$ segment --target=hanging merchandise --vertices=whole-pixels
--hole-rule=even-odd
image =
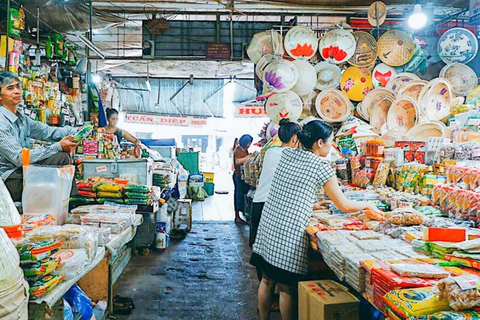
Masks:
[[[370,5],[367,16],[368,17],[368,21],[371,26],[376,27],[381,25],[385,22],[387,14],[387,9],[386,5],[382,2],[380,1],[376,1]]]
[[[401,87],[401,88],[398,92],[398,97],[408,97],[415,101],[418,106],[419,98],[420,94],[427,83],[427,81],[421,80],[414,80],[409,82],[405,85]]]
[[[446,31],[440,38],[438,45],[438,53],[443,62],[447,64],[458,63],[468,63],[474,59],[478,52],[478,41],[475,35],[470,30],[463,28],[453,28]]]
[[[296,60],[292,63],[297,67],[298,73],[298,79],[296,83],[291,90],[302,96],[306,95],[313,91],[317,82],[317,73],[314,66],[311,65],[308,61],[302,60]]]
[[[285,37],[285,44],[284,42],[285,49],[289,56],[295,59],[302,59],[307,60],[313,57],[317,51],[318,47],[318,41],[313,31],[308,28],[304,26],[295,26],[288,31]]]
[[[279,127],[275,122],[271,121],[270,122],[267,126],[266,131],[266,139],[269,140],[275,136],[277,135]]]
[[[351,114],[353,110],[353,105],[345,94],[341,91],[334,89],[328,89],[323,91],[317,96],[316,101],[316,111],[320,118],[321,118],[327,122],[342,122],[348,118]]]
[[[46,40],[45,49],[47,59],[51,59],[53,56],[53,52],[54,52],[53,48],[53,44],[51,39],[49,35]]]
[[[372,75],[373,84],[375,88],[384,87],[386,86],[390,79],[397,75],[397,73],[396,69],[383,63],[379,63],[373,70]]]
[[[302,113],[303,107],[302,101],[300,97],[295,92],[291,91],[286,91],[288,92],[274,94],[267,99],[265,108],[267,114],[274,123],[278,124],[281,119],[287,119],[290,121],[297,121]]]
[[[418,116],[418,109],[416,103],[412,99],[408,98],[400,98],[393,102],[388,112],[387,119],[387,124],[388,130],[399,130],[399,132],[404,133],[410,129],[417,124]]]
[[[23,15],[23,9],[21,9],[19,10],[14,8],[10,8],[10,18],[9,22],[10,22],[8,27],[9,29],[9,35],[14,38],[20,39],[21,37],[21,32],[23,31],[24,27],[24,15],[22,19],[20,12],[21,11]]]
[[[415,43],[415,49],[412,57],[408,63],[403,67],[405,71],[414,73],[417,72],[424,72],[426,69],[426,62],[427,56],[416,40]]]
[[[385,33],[379,38],[378,43],[378,55],[381,61],[386,64],[392,66],[400,66],[404,65],[411,60],[415,49],[415,45],[412,39],[409,35],[402,31],[396,30],[390,30]]]
[[[407,138],[412,141],[427,141],[431,138],[436,137],[443,137],[446,131],[446,127],[444,123],[439,121],[431,121],[429,122],[421,123],[407,131],[406,134]]]
[[[470,90],[474,88],[478,83],[478,79],[476,74],[474,70],[468,66],[464,64],[460,63],[452,63],[454,64],[449,64],[443,67],[440,72],[440,77],[444,78],[449,81],[452,86],[453,92],[457,95],[466,96]]]
[[[446,80],[441,78],[437,78],[429,82],[424,88],[422,101],[418,101],[424,109],[424,114],[428,120],[433,120],[446,121],[450,115],[451,106],[453,101],[452,90],[450,83]]]
[[[356,43],[356,47],[354,55],[347,61],[352,65],[358,67],[368,67],[375,63],[377,56],[377,44],[375,38],[370,34],[366,32],[360,31],[356,31],[352,33],[355,38]]]
[[[371,110],[370,123],[373,128],[372,130],[379,134],[382,133],[382,128],[385,124],[387,119],[387,115],[390,108],[393,102],[393,99],[387,96],[384,96],[378,100],[373,106]]]
[[[63,60],[65,52],[65,50],[63,36],[59,34],[55,34],[53,37],[54,41],[54,57],[57,58],[61,59]]]
[[[315,65],[315,69],[317,73],[317,82],[315,88],[319,90],[323,90],[331,88],[336,88],[340,85],[341,73],[341,69],[335,64],[330,63],[327,61],[323,61]]]
[[[385,88],[391,90],[396,94],[401,90],[403,86],[407,85],[410,82],[416,80],[420,80],[420,78],[414,74],[412,73],[400,73],[390,79]]]
[[[356,45],[355,38],[352,33],[346,30],[342,29],[336,29],[330,31],[324,35],[321,39],[319,43],[319,52],[323,59],[327,61],[332,63],[339,64],[345,62],[351,58],[354,54],[356,49]]]
[[[367,68],[350,67],[346,70],[345,70],[341,77],[341,84],[340,82],[341,90],[353,101],[362,101],[364,98],[373,88],[371,73]]]
[[[283,57],[284,51],[282,45],[282,39],[281,34],[273,30],[268,30],[266,31],[254,34],[250,43],[247,49],[247,54],[251,61],[255,64],[259,61],[261,57],[267,54],[277,54]]]
[[[293,88],[296,83],[298,79],[298,71],[296,66],[292,62],[285,60],[275,60],[267,65],[264,70],[263,81],[268,90],[275,93],[281,93],[286,92]]]

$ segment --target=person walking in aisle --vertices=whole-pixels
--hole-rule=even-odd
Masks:
[[[245,133],[238,141],[238,146],[236,146],[233,154],[234,166],[233,180],[234,182],[234,195],[235,217],[235,222],[238,223],[245,222],[240,216],[240,212],[244,213],[245,207],[245,201],[244,196],[248,193],[249,189],[249,185],[241,178],[241,166],[249,160],[251,156],[248,151],[249,148],[253,140],[253,137]]]
[[[321,159],[329,153],[333,140],[333,127],[320,120],[314,120],[304,125],[301,131],[297,133],[300,142],[304,149],[284,148],[278,166],[274,174],[268,197],[265,203],[252,253],[251,264],[260,268],[263,272],[262,279],[258,291],[258,306],[261,320],[269,319],[272,296],[272,287],[278,283],[280,291],[280,311],[283,320],[293,319],[293,310],[294,293],[299,281],[305,280],[308,270],[308,248],[309,242],[305,229],[308,225],[317,198],[319,186],[323,186],[327,195],[339,209],[347,213],[356,212],[366,209],[379,211],[374,204],[367,202],[358,202],[347,199],[340,188],[334,171],[327,160]]]

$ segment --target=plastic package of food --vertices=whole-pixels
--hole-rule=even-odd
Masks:
[[[111,229],[109,228],[99,228],[95,227],[85,226],[86,229],[87,227],[88,232],[90,232],[95,235],[96,235],[98,244],[100,246],[106,245],[110,240],[111,238]]]
[[[438,279],[447,278],[449,275],[449,273],[440,267],[428,264],[420,264],[407,263],[403,264],[397,264],[391,265],[391,270],[400,276],[409,277],[431,278]]]
[[[480,319],[480,314],[479,312],[471,311],[465,311],[461,312],[453,311],[443,311],[441,312],[437,312],[430,315],[426,315],[422,316],[409,318],[409,320],[473,320]]]
[[[448,299],[450,307],[455,310],[469,310],[474,308],[480,306],[480,277],[473,275],[463,275],[465,276],[452,277],[442,280],[437,286],[443,297]]]
[[[80,195],[84,197],[94,198],[96,197],[96,193],[92,191],[79,190],[78,193]]]
[[[33,263],[29,263],[21,266],[24,272],[25,277],[30,278],[42,277],[51,273],[55,270],[60,261],[60,260],[53,255],[49,257]]]
[[[120,185],[112,183],[103,183],[103,184],[95,186],[94,185],[94,190],[98,192],[121,192],[123,188],[123,185]]]
[[[62,281],[64,277],[60,275],[51,274],[39,279],[33,283],[30,283],[30,294],[33,299],[37,298],[43,295],[48,292],[56,286]]]
[[[136,199],[125,199],[125,203],[127,204],[140,205],[149,205],[153,202],[152,201],[151,199],[138,199],[134,198]]]
[[[128,198],[141,199],[149,199],[150,197],[149,193],[131,192],[125,192],[125,194]]]
[[[140,185],[133,185],[133,184],[125,187],[124,190],[127,192],[134,192],[147,193],[151,191],[152,190],[148,187]]]
[[[390,223],[398,225],[404,225],[408,226],[415,225],[421,225],[424,221],[424,216],[419,213],[418,213],[411,211],[396,211],[398,212],[393,211],[392,213],[388,214],[387,215],[387,219]]]
[[[123,196],[122,192],[114,192],[102,191],[98,191],[97,194],[98,197],[103,198],[119,198],[119,199],[123,198]]]
[[[363,231],[356,231],[351,233],[352,236],[360,240],[364,240],[381,239],[383,238],[383,234],[382,236],[381,234],[371,230],[367,230]]]
[[[58,258],[60,262],[55,272],[63,276],[67,279],[73,278],[81,272],[85,266],[88,260],[88,257],[85,249],[66,249],[61,250],[51,257]]]
[[[23,239],[16,244],[17,251],[19,252],[20,258],[22,264],[27,263],[33,263],[47,258],[59,250],[62,246],[61,242],[57,241],[32,241],[27,239]]]

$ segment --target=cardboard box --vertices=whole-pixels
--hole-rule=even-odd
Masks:
[[[423,239],[426,241],[431,241],[454,242],[462,242],[467,240],[467,236],[466,229],[460,228],[443,228],[425,227],[423,230]]]
[[[315,281],[300,282],[298,286],[299,320],[328,320],[332,319],[339,320],[359,320],[359,301],[356,297],[349,293],[347,288],[336,282],[331,280],[319,280]]]

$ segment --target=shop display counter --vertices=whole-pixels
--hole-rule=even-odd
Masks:
[[[116,178],[123,174],[131,174],[137,177],[137,184],[140,185],[152,186],[153,182],[153,159],[141,158],[143,159],[127,159],[121,160],[99,159],[86,159],[83,161],[84,167],[84,180],[93,177],[99,177]]]

